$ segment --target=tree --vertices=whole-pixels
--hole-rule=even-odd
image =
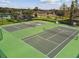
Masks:
[[[39,7],[35,7],[34,10],[34,16],[37,17],[38,17],[38,13],[37,15],[39,9],[37,8]]]
[[[71,5],[70,14],[70,22],[69,20],[70,24],[74,25],[72,24],[74,24],[73,20],[77,17],[78,5],[78,0],[73,0]]]
[[[33,10],[28,8],[27,10],[23,12],[25,18],[29,19],[27,20],[32,20],[33,16],[32,17],[33,13]]]
[[[35,6],[34,11],[38,11],[39,10],[37,6],[36,8]]]
[[[58,15],[61,19],[64,15],[64,11],[62,10],[55,10],[55,14],[57,15],[56,18],[56,22],[58,25],[58,21],[57,17]]]
[[[61,17],[64,16],[64,11],[62,10],[56,10],[55,13],[56,15]]]

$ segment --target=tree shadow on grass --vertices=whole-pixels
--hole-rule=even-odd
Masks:
[[[3,40],[3,34],[1,28],[0,31],[0,41]]]
[[[79,58],[79,54],[78,54],[76,58]]]
[[[7,58],[7,57],[1,49],[0,50],[0,58]]]

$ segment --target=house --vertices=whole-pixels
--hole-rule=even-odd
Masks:
[[[34,17],[35,13],[36,13],[37,13],[38,17],[49,17],[47,16],[51,17],[56,16],[55,12],[52,10],[39,10],[36,12],[36,10],[33,14]]]

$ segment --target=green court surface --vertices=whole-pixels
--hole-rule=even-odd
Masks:
[[[71,42],[66,45],[55,57],[58,58],[77,58],[77,57],[79,54],[79,33],[78,35],[74,37],[75,38],[71,40]],[[75,28],[79,30],[79,27],[77,27]],[[79,57],[78,56],[78,58],[79,58]]]
[[[9,58],[49,58],[47,56],[39,51],[28,44],[26,43],[22,40],[23,38],[31,36],[44,31],[48,29],[54,28],[58,26],[65,26],[67,25],[56,24],[51,22],[47,22],[43,21],[43,22],[47,24],[44,24],[41,26],[34,27],[20,30],[12,32],[10,32],[6,31],[3,27],[7,27],[6,26],[2,26],[0,29],[1,29],[0,32],[2,32],[3,38],[4,39],[0,40],[0,51],[1,49],[3,53],[4,52],[3,54],[5,54],[4,58],[6,56]],[[74,37],[74,39],[65,46],[66,47],[62,49],[55,57],[59,58],[70,57],[77,57],[77,56],[79,53],[79,49],[78,44],[79,46],[79,40],[75,40],[77,37],[78,36]],[[35,22],[34,20],[33,22]],[[68,25],[67,27],[69,27]],[[78,27],[77,29],[79,29]],[[0,53],[1,55],[1,52]]]

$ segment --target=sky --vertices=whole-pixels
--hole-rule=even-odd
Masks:
[[[56,9],[60,7],[63,3],[67,4],[69,6],[70,5],[72,0],[0,0],[0,7],[4,7],[17,8],[26,8],[24,9],[29,8],[39,7],[41,9],[54,9],[55,8]]]

